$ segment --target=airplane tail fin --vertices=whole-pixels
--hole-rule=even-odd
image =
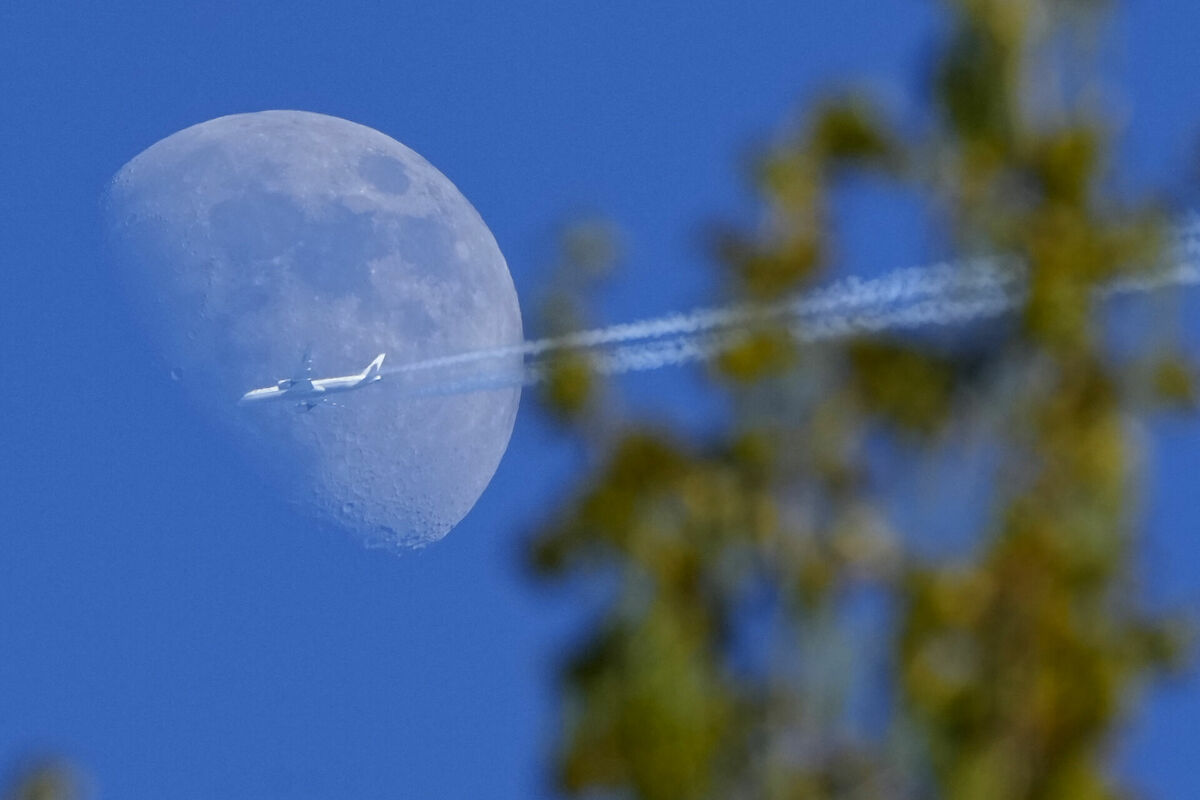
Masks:
[[[387,353],[381,353],[368,365],[361,375],[362,382],[372,382],[381,379],[381,367]]]

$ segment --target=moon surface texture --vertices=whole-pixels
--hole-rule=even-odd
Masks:
[[[451,182],[418,154],[380,132],[339,118],[298,111],[265,111],[222,117],[185,129],[151,146],[123,167],[110,185],[105,205],[114,261],[169,368],[199,409],[245,448],[286,495],[322,519],[361,534],[368,544],[414,548],[440,539],[469,512],[493,475],[510,439],[521,390],[510,387],[442,397],[405,391],[403,373],[333,399],[342,405],[298,414],[292,401],[242,407],[235,405],[242,393],[295,375],[306,347],[311,346],[314,379],[359,373],[378,353],[387,352],[386,368],[462,352],[520,344],[523,332],[517,296],[505,261],[487,225]]]

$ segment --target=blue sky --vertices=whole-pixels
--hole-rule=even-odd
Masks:
[[[0,308],[5,374],[23,387],[0,395],[0,770],[29,754],[60,753],[76,762],[112,797],[531,797],[547,795],[546,758],[556,719],[552,677],[556,650],[573,628],[569,596],[532,587],[519,562],[521,538],[569,484],[578,454],[525,403],[501,470],[473,512],[443,543],[398,559],[296,516],[180,398],[128,313],[99,252],[98,197],[109,177],[140,150],[183,127],[228,113],[291,107],[336,115],[377,128],[420,152],[453,180],[486,219],[508,259],[526,314],[533,311],[556,224],[578,210],[602,210],[624,229],[628,264],[601,307],[606,320],[625,320],[707,301],[713,278],[699,237],[704,219],[744,213],[749,199],[739,172],[747,154],[806,98],[848,76],[857,76],[898,112],[920,104],[914,81],[938,22],[930,4],[918,0],[748,3],[538,2],[342,3],[117,2],[99,4],[9,3],[0,8],[0,209],[4,264]],[[1195,40],[1200,11],[1191,0],[1159,0],[1120,12],[1112,29],[1111,100],[1127,127],[1117,158],[1133,186],[1165,186],[1190,199],[1200,118]],[[1146,580],[1156,600],[1195,607],[1199,592],[1192,481],[1200,468],[1200,426],[1178,418],[1152,426]],[[1122,771],[1161,797],[1200,794],[1192,732],[1200,712],[1200,684],[1193,675],[1156,690],[1122,746]],[[844,269],[865,273],[903,265],[926,254],[924,231],[903,200],[864,193],[846,200]],[[698,418],[687,372],[631,377],[629,403],[649,413]]]

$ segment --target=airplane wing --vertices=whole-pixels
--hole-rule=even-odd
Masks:
[[[312,371],[311,345],[306,347],[295,373],[287,382],[287,390],[297,389],[302,391],[307,390],[312,390],[313,386],[311,377]]]
[[[310,381],[312,369],[311,344],[305,348],[305,349],[295,375],[293,375],[293,380],[300,381]]]

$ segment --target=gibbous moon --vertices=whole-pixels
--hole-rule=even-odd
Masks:
[[[385,368],[462,352],[518,344],[523,340],[519,305],[506,263],[486,224],[451,182],[417,153],[379,132],[342,119],[300,111],[268,111],[217,118],[168,136],[133,159],[114,177],[105,204],[115,264],[169,369],[199,409],[245,448],[286,495],[327,522],[358,532],[369,544],[412,548],[440,539],[468,513],[490,480],[510,440],[520,389],[509,387],[445,397],[405,393],[401,375],[333,398],[342,405],[298,413],[290,401],[239,408],[240,394],[294,375],[306,348],[311,346],[314,378],[360,372],[378,353],[387,352]]]

